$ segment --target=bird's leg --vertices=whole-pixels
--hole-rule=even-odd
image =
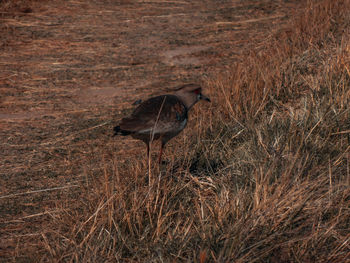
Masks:
[[[163,151],[164,145],[166,145],[162,142],[161,141],[160,153],[159,154],[158,163],[160,164],[161,163],[161,159]]]
[[[146,143],[147,151],[147,157],[149,160],[150,156],[150,148],[149,143]]]

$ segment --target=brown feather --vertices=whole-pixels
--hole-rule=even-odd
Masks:
[[[162,95],[150,99],[144,102],[137,107],[134,111],[130,117],[122,119],[120,125],[120,129],[132,132],[138,132],[146,130],[150,130],[160,126],[164,122],[168,123],[170,122],[175,126],[180,123],[184,121],[187,117],[187,110],[183,103],[176,96],[172,95]]]

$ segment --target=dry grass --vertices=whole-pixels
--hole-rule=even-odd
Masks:
[[[117,159],[100,164],[105,172],[87,185],[82,199],[77,200],[76,210],[59,202],[57,208],[66,212],[52,215],[53,232],[45,231],[42,238],[47,260],[93,262],[111,261],[160,262],[182,261],[201,262],[349,262],[350,251],[349,242],[350,235],[349,146],[350,113],[349,108],[349,72],[350,46],[345,33],[348,29],[350,9],[344,7],[346,1],[325,1],[317,4],[312,4],[283,30],[266,41],[265,46],[259,51],[248,55],[247,59],[234,65],[226,77],[221,76],[208,80],[208,86],[215,100],[214,105],[201,115],[196,112],[197,126],[192,128],[199,138],[195,141],[185,137],[184,148],[177,147],[174,152],[185,153],[181,156],[167,156],[172,161],[160,172],[154,167],[152,187],[147,186],[146,164],[135,162],[128,166],[120,167]],[[87,177],[94,178],[88,172]]]
[[[118,155],[109,156],[101,153],[101,163],[85,161],[85,171],[75,203],[66,202],[68,193],[63,193],[53,212],[47,212],[49,224],[32,240],[42,247],[33,258],[40,256],[42,261],[59,262],[242,262],[350,262],[350,155],[349,151],[350,129],[350,43],[348,38],[350,22],[350,4],[348,0],[324,0],[309,4],[307,8],[289,21],[284,28],[270,36],[259,48],[246,54],[225,74],[209,77],[206,82],[207,89],[214,101],[209,108],[202,107],[192,112],[193,121],[185,136],[177,138],[179,145],[171,144],[167,150],[167,166],[151,168],[152,184],[148,185],[147,163],[134,159],[122,164]]]

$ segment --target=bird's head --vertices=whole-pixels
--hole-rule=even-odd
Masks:
[[[200,100],[204,100],[210,102],[210,99],[206,96],[202,94],[202,89],[200,85],[196,84],[188,84],[181,87],[177,90],[176,89],[175,95],[179,97],[183,102],[188,109],[189,109]]]

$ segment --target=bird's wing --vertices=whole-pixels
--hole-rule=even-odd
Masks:
[[[120,127],[124,130],[141,133],[148,133],[152,130],[156,133],[165,132],[169,132],[176,123],[180,123],[187,119],[187,110],[186,108],[180,99],[173,95],[161,95],[163,96],[154,97],[147,100],[140,104],[134,111],[130,117],[122,119]]]

